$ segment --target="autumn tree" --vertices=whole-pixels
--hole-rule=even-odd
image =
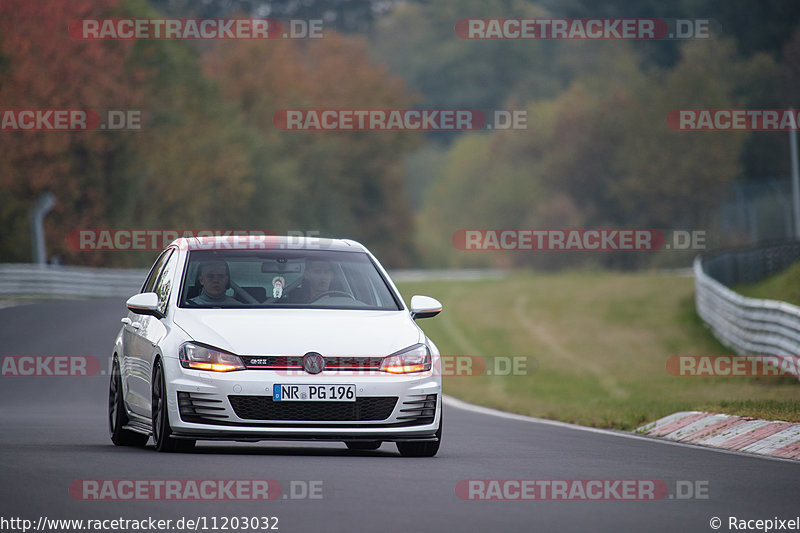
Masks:
[[[29,260],[28,206],[45,190],[54,193],[58,203],[45,224],[49,251],[72,263],[143,265],[151,261],[152,254],[117,254],[77,252],[66,247],[65,236],[72,229],[117,227],[136,228],[247,226],[252,190],[252,132],[239,120],[236,108],[223,104],[199,67],[199,52],[182,41],[150,41],[80,40],[69,36],[69,23],[80,18],[125,16],[152,17],[156,15],[147,5],[136,1],[72,2],[46,1],[34,3],[14,0],[0,4],[0,52],[4,58],[0,97],[6,108],[128,110],[142,112],[141,130],[72,132],[3,132],[0,147],[0,254],[6,262]]]
[[[276,211],[286,217],[280,229],[311,230],[327,235],[357,238],[372,248],[388,263],[397,266],[409,264],[413,231],[410,206],[403,179],[402,156],[420,142],[420,133],[380,132],[316,132],[279,130],[273,123],[274,114],[281,109],[387,109],[408,108],[415,98],[401,80],[370,60],[363,39],[326,31],[323,40],[279,40],[267,42],[220,42],[205,58],[205,73],[219,84],[226,100],[237,106],[248,125],[258,131],[261,155],[254,199],[262,212]]]

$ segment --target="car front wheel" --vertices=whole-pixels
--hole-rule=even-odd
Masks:
[[[159,359],[156,363],[153,375],[152,388],[152,401],[151,405],[152,413],[152,420],[153,438],[156,450],[160,452],[185,452],[190,451],[194,448],[196,441],[187,439],[178,439],[173,437],[168,415],[166,385],[165,378],[161,361]]]
[[[149,436],[144,434],[128,430],[123,427],[130,423],[123,402],[121,375],[118,362],[115,357],[113,363],[109,386],[108,411],[109,431],[110,437],[113,443],[118,446],[131,446],[144,447],[149,440]]]

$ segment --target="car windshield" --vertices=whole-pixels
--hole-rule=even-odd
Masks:
[[[185,270],[179,307],[192,308],[295,308],[381,310],[398,310],[402,309],[385,280],[367,254],[358,252],[291,250],[251,251],[191,251]]]

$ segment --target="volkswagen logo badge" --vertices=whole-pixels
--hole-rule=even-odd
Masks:
[[[305,371],[311,374],[317,374],[323,371],[325,366],[325,361],[323,356],[316,352],[307,352],[302,359],[302,366]]]

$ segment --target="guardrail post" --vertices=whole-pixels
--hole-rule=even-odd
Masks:
[[[44,236],[43,221],[47,213],[52,209],[55,204],[55,197],[51,192],[46,192],[38,197],[37,201],[30,207],[30,215],[32,236],[33,256],[33,263],[42,265],[46,263],[46,245]]]
[[[789,133],[790,141],[790,154],[791,162],[792,184],[793,209],[794,225],[794,238],[800,241],[800,172],[798,169],[798,158],[796,136],[796,128],[791,128]],[[794,110],[792,107],[791,111],[794,116]]]

